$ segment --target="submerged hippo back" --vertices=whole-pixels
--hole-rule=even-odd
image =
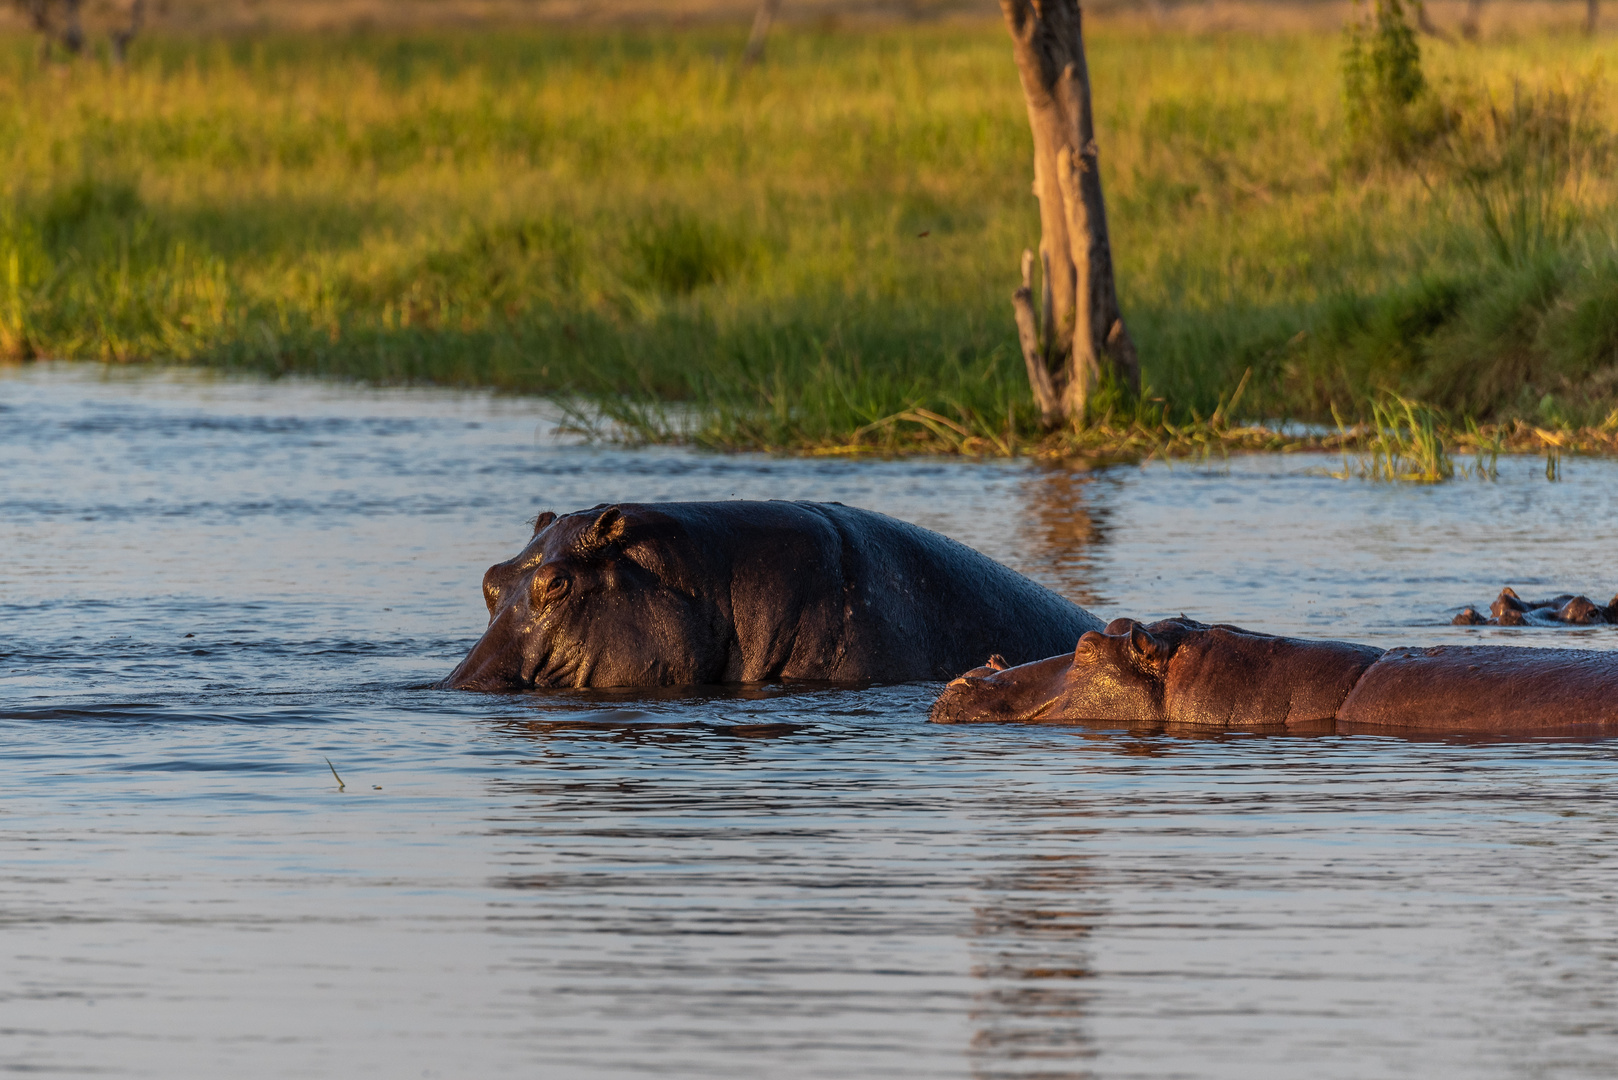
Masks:
[[[1364,673],[1339,710],[1339,731],[1504,734],[1597,734],[1618,732],[1618,653],[1502,646],[1441,646],[1392,648]]]

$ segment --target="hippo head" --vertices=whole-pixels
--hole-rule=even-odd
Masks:
[[[1364,671],[1383,655],[1379,648],[1346,642],[1278,637],[1223,624],[1205,625],[1183,617],[1143,626],[1129,619],[1114,620],[1102,633],[1085,633],[1073,654],[1012,668],[981,667],[951,682],[931,710],[935,722],[995,721],[1098,721],[1131,724],[1168,724],[1219,729],[1285,728],[1318,730],[1330,722]]]
[[[950,682],[931,709],[930,718],[938,723],[1059,720],[1088,720],[1145,723],[1161,722],[1165,717],[1164,688],[1169,660],[1185,635],[1208,628],[1184,617],[1144,626],[1131,619],[1114,619],[1102,632],[1083,633],[1072,654],[1007,668],[996,658]]]
[[[517,557],[489,568],[482,587],[491,618],[483,636],[440,687],[481,690],[560,687],[652,686],[714,682],[722,676],[725,657],[718,610],[687,584],[691,571],[669,557],[669,545],[659,541],[679,525],[664,515],[641,507],[602,506],[559,518],[548,511],[537,518],[532,539]]]

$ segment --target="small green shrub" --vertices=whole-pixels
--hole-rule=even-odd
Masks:
[[[1552,88],[1534,91],[1514,82],[1508,106],[1488,98],[1470,101],[1453,111],[1454,122],[1444,141],[1447,161],[1455,180],[1476,209],[1491,250],[1506,265],[1524,265],[1562,246],[1573,233],[1577,220],[1577,188],[1584,175],[1604,164],[1609,136],[1595,117],[1596,86],[1588,80],[1574,89]]]
[[[539,217],[473,227],[455,241],[400,267],[384,266],[368,276],[352,278],[340,287],[344,302],[358,307],[383,307],[385,324],[444,325],[462,320],[508,320],[532,308],[548,304],[565,306],[578,290],[584,268],[583,241],[573,223],[554,217]]]
[[[1373,164],[1386,158],[1405,163],[1427,148],[1444,129],[1447,117],[1423,73],[1420,48],[1403,0],[1368,0],[1362,13],[1348,24],[1342,60],[1345,116],[1352,149],[1363,164]],[[1411,0],[1418,7],[1422,0]]]
[[[1403,383],[1415,395],[1440,406],[1472,415],[1490,415],[1506,408],[1525,406],[1523,395],[1535,400],[1552,387],[1553,378],[1537,340],[1541,324],[1556,304],[1565,284],[1567,268],[1561,261],[1548,258],[1490,275],[1442,327],[1436,327],[1425,342],[1426,364]]]
[[[137,186],[131,180],[87,175],[71,183],[51,190],[45,199],[39,220],[41,237],[49,248],[56,250],[108,230],[116,230],[126,225],[139,215],[143,207]]]
[[[629,230],[628,245],[632,263],[631,280],[636,284],[652,287],[669,294],[682,295],[725,280],[744,265],[750,253],[744,239],[736,232],[682,211],[672,210],[642,218]]]
[[[1559,373],[1570,378],[1618,371],[1618,259],[1610,254],[1594,265],[1584,267],[1550,311],[1538,335],[1538,341]]]

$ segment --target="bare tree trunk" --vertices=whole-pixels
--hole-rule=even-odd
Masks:
[[[1025,97],[1034,143],[1034,192],[1040,203],[1041,229],[1042,310],[1037,318],[1032,309],[1031,261],[1025,252],[1023,286],[1014,293],[1014,309],[1031,384],[1047,424],[1085,422],[1087,404],[1104,370],[1136,393],[1139,389],[1139,364],[1118,305],[1094,132],[1090,88],[1082,38],[1082,15],[1078,0],[1001,0]],[[1037,324],[1044,332],[1036,337],[1031,331]]]
[[[1484,0],[1468,0],[1466,10],[1460,25],[1461,36],[1470,41],[1474,41],[1478,39],[1480,32],[1480,20]]]
[[[1592,35],[1597,31],[1599,14],[1599,0],[1586,0],[1586,17],[1583,31],[1588,35]]]
[[[111,35],[111,42],[114,61],[121,67],[126,63],[128,47],[144,25],[145,0],[132,0],[129,12],[129,20],[126,27],[114,30]]]
[[[781,0],[761,0],[752,25],[749,38],[742,55],[741,64],[745,67],[760,62],[763,57],[767,36],[780,7]]]
[[[82,0],[63,0],[64,14],[64,24],[58,38],[70,54],[77,55],[82,52],[85,42],[80,16]]]

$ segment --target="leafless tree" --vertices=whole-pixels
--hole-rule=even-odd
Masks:
[[[83,26],[83,0],[14,0],[43,39],[43,51],[46,58],[50,57],[53,47],[58,45],[70,56],[81,55],[88,41]],[[114,61],[121,65],[126,61],[129,45],[143,27],[147,0],[130,0],[125,20],[109,33]]]
[[[1041,233],[1039,256],[1042,301],[1036,313],[1033,301],[1033,252],[1023,253],[1022,286],[1013,293],[1013,307],[1031,387],[1047,426],[1084,423],[1089,400],[1104,372],[1138,393],[1139,369],[1135,348],[1123,321],[1117,297],[1095,137],[1089,79],[1082,38],[1082,13],[1078,0],[1000,0],[1025,98],[1034,144],[1034,191],[1040,205]]]
[[[36,31],[42,35],[44,55],[49,58],[53,44],[59,44],[69,55],[77,55],[82,52],[85,42],[81,19],[82,0],[17,0],[18,4],[25,11]]]

